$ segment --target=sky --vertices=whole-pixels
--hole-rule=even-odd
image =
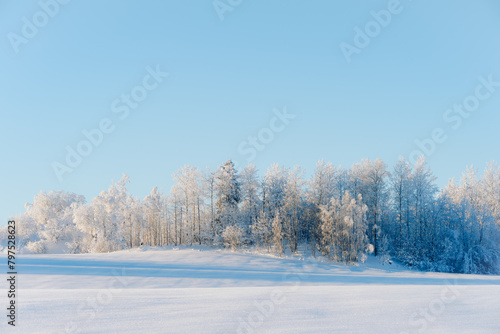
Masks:
[[[275,162],[286,167],[303,166],[309,176],[320,158],[345,167],[364,159],[382,158],[391,167],[401,155],[408,160],[423,153],[442,188],[450,178],[458,178],[469,164],[481,170],[491,161],[500,161],[498,145],[500,141],[500,3],[494,0],[472,1],[333,1],[325,0],[303,1],[234,0],[152,1],[113,0],[104,1],[0,0],[0,111],[2,126],[0,134],[0,225],[5,225],[9,217],[23,212],[25,204],[41,191],[60,190],[84,195],[89,201],[125,173],[130,176],[129,192],[143,199],[155,185],[167,194],[173,184],[172,174],[186,164],[213,169],[230,158],[242,166],[254,162],[262,173]],[[92,144],[83,133],[91,134]]]

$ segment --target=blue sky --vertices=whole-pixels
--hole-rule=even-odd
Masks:
[[[415,141],[430,138],[433,129],[441,128],[448,139],[438,144],[427,159],[441,187],[471,164],[482,170],[488,161],[499,160],[500,86],[483,99],[456,130],[442,118],[446,110],[474,95],[481,77],[500,81],[500,3],[496,1],[400,1],[399,13],[391,15],[391,21],[370,37],[370,43],[347,61],[340,47],[341,43],[355,44],[355,28],[365,29],[374,18],[370,11],[387,10],[390,1],[284,1],[244,0],[220,19],[211,0],[195,1],[72,1],[53,9],[53,17],[38,13],[43,10],[38,1],[0,0],[0,109],[2,124],[0,145],[3,159],[0,165],[0,215],[6,223],[8,216],[22,212],[25,203],[41,190],[62,190],[83,194],[89,200],[126,172],[131,178],[130,191],[142,199],[156,184],[166,193],[172,185],[172,174],[185,164],[213,168],[230,158],[245,164],[247,156],[237,149],[249,136],[256,135],[269,125],[274,116],[273,109],[286,110],[296,116],[252,161],[262,172],[275,161],[286,166],[303,165],[310,174],[319,158],[347,167],[363,158],[381,158],[389,164],[417,149]],[[81,164],[59,181],[52,167],[54,161],[65,163],[67,145],[75,149],[84,138],[81,131],[96,128],[104,118],[110,119],[115,127]],[[111,109],[111,102],[141,85],[148,68],[158,66],[169,74],[123,121]],[[39,20],[38,32],[14,49],[11,34],[23,37],[24,16],[29,23]]]

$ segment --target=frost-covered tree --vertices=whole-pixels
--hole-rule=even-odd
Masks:
[[[173,212],[172,215],[172,219],[173,231],[172,233],[173,243],[175,246],[183,244],[183,219],[184,197],[182,189],[179,185],[174,185],[171,189],[169,200],[169,204]]]
[[[491,206],[491,189],[486,184],[491,181],[491,177],[488,173],[491,166],[486,171],[484,180],[479,179],[476,171],[470,166],[463,175],[460,184],[456,184],[452,179],[440,197],[441,202],[446,203],[447,213],[447,223],[443,224],[447,233],[445,253],[440,260],[451,271],[470,273],[488,273],[493,274],[499,272],[500,248],[500,232],[495,220],[495,210]]]
[[[322,160],[317,163],[313,176],[309,182],[306,198],[307,202],[305,206],[304,221],[304,227],[305,237],[314,256],[317,248],[321,245],[322,239],[322,235],[320,217],[320,206],[329,204],[332,198],[341,199],[347,187],[347,173],[340,166],[337,170],[331,163],[326,163]]]
[[[193,244],[194,243],[201,243],[201,207],[204,196],[203,184],[204,178],[202,173],[198,168],[190,166],[185,166],[174,174],[174,180],[177,184],[173,190],[175,194],[176,204],[181,205],[180,210],[181,221],[178,224],[180,228],[180,240],[184,240],[185,243]],[[176,214],[178,212],[176,207]]]
[[[211,172],[208,168],[204,179],[204,183],[206,191],[206,195],[209,202],[208,204],[209,208],[209,216],[208,231],[206,234],[206,239],[213,241],[216,233],[216,211],[215,207],[216,195],[216,181],[215,172]]]
[[[271,237],[272,239],[272,223],[269,218],[266,212],[264,211],[251,226],[252,238],[255,244],[259,247],[263,247],[269,250],[272,242]]]
[[[257,174],[257,168],[253,165],[249,165],[243,169],[240,176],[241,184],[241,193],[240,216],[240,223],[244,232],[246,243],[250,242],[252,231],[252,226],[257,224],[261,208],[261,201],[259,197],[260,183]]]
[[[118,183],[113,183],[107,191],[102,191],[90,204],[93,210],[93,216],[96,222],[95,241],[91,247],[93,252],[108,252],[123,249],[126,245],[124,234],[128,212],[129,195],[125,185],[129,182],[129,178],[125,173]]]
[[[488,164],[488,165],[484,173],[483,182],[483,193],[484,202],[491,214],[495,221],[496,225],[500,228],[500,168],[497,163],[492,162]]]
[[[375,256],[378,252],[378,240],[381,234],[382,226],[384,223],[383,217],[388,209],[388,195],[386,187],[386,179],[389,175],[385,164],[380,158],[373,161],[365,159],[360,163],[354,164],[351,170],[351,187],[352,191],[355,196],[361,195],[368,209],[367,213],[368,225],[368,237],[374,248]]]
[[[76,206],[84,204],[85,200],[82,196],[71,193],[50,191],[49,194],[43,191],[34,197],[33,204],[26,204],[27,212],[18,219],[18,224],[22,236],[28,237],[26,241],[26,247],[30,250],[36,253],[41,252],[76,252],[75,240],[78,241],[77,229],[73,221],[73,211]]]
[[[239,213],[239,205],[241,198],[241,191],[239,177],[233,162],[230,160],[220,166],[215,175],[216,179],[215,183],[216,195],[216,211],[214,235],[215,240],[215,244],[219,244],[223,233],[227,226],[233,226],[238,223]]]
[[[346,189],[342,189],[342,181],[340,173],[331,163],[327,163],[322,160],[316,164],[315,170],[309,185],[309,199],[317,206],[328,204],[333,197],[340,198],[340,192],[344,193]]]
[[[433,246],[432,240],[433,226],[433,213],[436,193],[438,189],[435,183],[436,178],[427,166],[425,159],[422,157],[417,160],[414,168],[413,177],[413,189],[412,193],[413,197],[414,218],[413,219],[414,229],[412,233],[413,239],[413,243],[411,244],[414,248],[412,253],[420,258],[427,256]]]
[[[124,228],[125,240],[127,247],[132,248],[140,246],[148,232],[148,226],[145,220],[144,208],[140,200],[130,196],[127,199],[127,203],[124,212]]]
[[[368,240],[366,232],[367,228],[367,221],[366,214],[368,209],[366,205],[362,203],[361,195],[359,195],[357,200],[351,197],[350,192],[346,192],[340,201],[340,199],[332,198],[329,204],[320,206],[320,211],[321,227],[323,239],[322,243],[329,259],[332,260],[346,262],[355,262],[359,260],[364,260],[364,252],[368,245]]]
[[[97,238],[97,232],[100,227],[97,220],[94,216],[94,210],[92,206],[88,205],[82,203],[74,207],[73,220],[77,229],[81,232],[81,236],[79,242],[79,247],[83,253],[95,251],[93,247],[96,242]]]
[[[276,252],[280,257],[283,255],[284,251],[284,241],[283,224],[280,215],[279,211],[278,214],[277,212],[272,220],[272,241]]]
[[[289,171],[281,167],[277,164],[273,164],[267,171],[264,177],[262,186],[263,196],[262,194],[263,205],[264,209],[272,220],[276,215],[280,214],[284,206],[284,202],[286,193],[286,189]]]
[[[305,197],[305,189],[304,170],[297,166],[291,171],[287,173],[287,179],[285,185],[284,194],[282,215],[285,233],[291,253],[295,253],[297,250],[299,242],[302,236],[300,232],[302,228],[302,222],[304,219],[304,208],[303,201]]]
[[[242,240],[244,235],[244,231],[242,227],[237,225],[230,225],[232,226],[227,226],[222,235],[224,244],[226,247],[231,248],[234,252],[238,247],[242,245]]]
[[[156,186],[155,186],[149,195],[147,195],[143,201],[143,213],[147,228],[146,227],[147,234],[145,235],[144,242],[149,245],[158,246],[163,245],[165,236],[164,234],[166,222],[165,211],[165,196],[161,194]]]
[[[410,196],[412,189],[412,170],[409,162],[405,161],[404,158],[400,158],[394,167],[391,176],[390,186],[391,190],[392,206],[396,221],[395,227],[392,231],[395,242],[394,248],[395,247],[399,253],[405,245],[405,247],[409,245],[408,237],[410,233]]]

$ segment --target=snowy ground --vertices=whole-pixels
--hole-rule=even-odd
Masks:
[[[483,276],[424,273],[406,270],[396,264],[382,266],[371,257],[366,265],[349,266],[303,261],[296,258],[279,259],[269,256],[203,249],[139,249],[106,254],[64,255],[23,255],[18,261],[18,316],[16,329],[9,328],[5,314],[0,324],[0,332],[37,333],[327,333],[337,332],[358,333],[500,333],[500,276]],[[5,309],[8,303],[6,293],[2,293],[0,308]],[[6,280],[2,279],[2,290],[7,291]]]

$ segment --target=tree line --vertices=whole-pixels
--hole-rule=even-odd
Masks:
[[[372,253],[384,262],[392,258],[417,269],[446,272],[491,274],[499,273],[500,245],[500,168],[492,162],[480,176],[472,167],[466,169],[459,183],[452,179],[441,191],[435,184],[435,178],[422,157],[414,166],[401,158],[390,171],[382,160],[363,160],[347,169],[322,161],[318,162],[312,177],[306,179],[302,167],[287,168],[273,164],[260,179],[256,166],[250,164],[238,172],[230,159],[214,171],[185,166],[173,174],[174,184],[169,194],[162,194],[156,187],[141,201],[126,191],[129,178],[126,174],[87,204],[83,196],[59,191],[41,192],[34,197],[33,203],[26,205],[26,212],[16,217],[21,245],[26,250],[33,253],[63,252],[72,253],[108,252],[145,245],[153,246],[176,245],[201,245],[232,248],[253,247],[280,255],[306,250],[314,256],[324,256],[333,261],[352,263],[365,260],[367,255]]]

